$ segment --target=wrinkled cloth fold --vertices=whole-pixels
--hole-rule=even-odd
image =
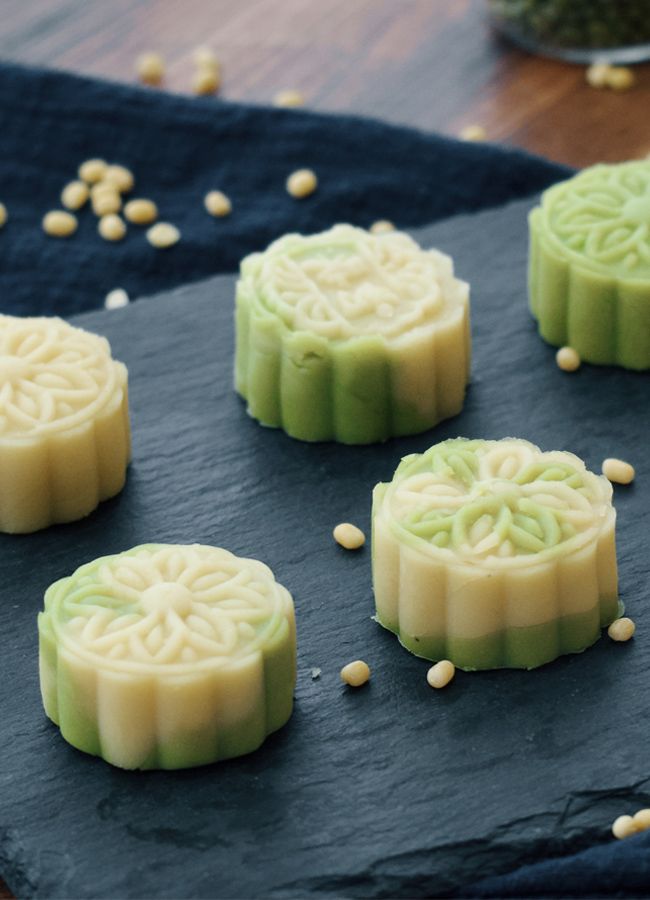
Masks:
[[[505,875],[490,877],[461,892],[460,896],[480,898],[559,898],[604,898],[615,897],[638,898],[650,896],[650,833],[643,833],[621,841],[612,839],[607,844],[599,844],[568,856],[531,863]]]
[[[486,144],[472,144],[357,117],[248,106],[209,98],[191,98],[53,72],[2,65],[0,71],[0,196],[10,216],[0,235],[0,312],[19,314],[72,314],[101,306],[108,291],[121,286],[133,298],[236,269],[241,258],[288,231],[315,232],[342,220],[367,227],[376,219],[389,219],[402,228],[419,226],[462,212],[482,209],[537,192],[567,174],[568,169],[522,152]],[[144,228],[130,224],[125,240],[111,244],[99,237],[96,218],[87,206],[79,212],[78,232],[66,240],[48,237],[40,224],[46,211],[60,207],[60,191],[76,174],[79,163],[94,156],[128,166],[136,176],[133,197],[149,197],[159,205],[160,219],[175,224],[182,232],[180,243],[163,251],[148,245]],[[291,197],[284,186],[289,173],[299,168],[313,168],[320,182],[316,193],[302,201]],[[233,201],[233,214],[224,218],[209,217],[203,205],[204,194],[211,189],[223,190]]]

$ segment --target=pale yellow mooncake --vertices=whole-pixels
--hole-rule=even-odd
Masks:
[[[32,532],[55,523],[65,523],[87,516],[101,501],[117,495],[124,485],[130,454],[130,438],[126,366],[112,359],[108,340],[52,317],[24,318],[0,315],[0,531],[15,533]]]

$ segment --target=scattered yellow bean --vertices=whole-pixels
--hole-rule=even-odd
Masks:
[[[635,475],[634,467],[630,464],[620,459],[614,458],[606,458],[602,465],[602,471],[606,478],[611,482],[624,485],[631,483],[634,479]]]
[[[54,210],[47,213],[44,217],[42,222],[42,226],[44,230],[48,235],[56,237],[67,237],[72,235],[77,229],[77,219],[72,213],[61,210]]]
[[[133,188],[135,181],[134,177],[131,171],[122,165],[112,164],[107,167],[103,177],[103,181],[111,185],[120,193],[129,193]]]
[[[635,622],[628,617],[621,617],[612,622],[608,629],[608,636],[613,640],[619,642],[625,642],[630,640],[634,635],[636,628]]]
[[[144,83],[152,86],[156,86],[160,84],[164,77],[164,61],[160,54],[153,52],[150,52],[140,55],[136,61],[136,72],[140,80]]]
[[[6,224],[8,217],[8,213],[5,205],[0,202],[0,229]]]
[[[109,241],[119,241],[123,239],[126,233],[126,226],[123,220],[116,214],[111,213],[101,217],[98,224],[98,231],[101,237]]]
[[[347,664],[341,669],[340,674],[341,680],[346,684],[352,687],[359,687],[368,682],[371,673],[368,664],[361,660],[357,660]]]
[[[290,89],[277,92],[273,99],[273,104],[278,107],[300,107],[304,105],[305,101],[304,95],[300,91]]]
[[[109,292],[106,296],[104,303],[105,308],[110,310],[123,307],[129,304],[129,297],[126,291],[121,288],[116,288]]]
[[[595,88],[604,88],[608,86],[608,78],[612,67],[609,63],[603,62],[598,63],[594,63],[587,68],[585,74],[586,79],[589,85]]]
[[[650,809],[644,808],[635,813],[633,817],[634,824],[637,831],[643,831],[650,828]]]
[[[203,46],[197,48],[193,54],[193,61],[198,68],[211,70],[219,74],[220,68],[220,63],[218,58],[214,52],[208,47]]]
[[[120,195],[112,185],[105,186],[102,181],[101,190],[94,189],[91,193],[91,200],[93,211],[97,216],[102,217],[120,211],[122,204],[122,200]]]
[[[391,221],[387,220],[378,220],[371,225],[369,229],[371,233],[378,234],[391,232],[395,230],[395,225]]]
[[[465,127],[460,131],[459,136],[462,140],[469,141],[478,142],[486,140],[487,136],[487,132],[483,126],[476,124],[472,125],[469,125]]]
[[[624,91],[629,89],[635,85],[635,76],[632,70],[626,67],[610,67],[607,77],[607,86],[616,91]]]
[[[74,180],[66,185],[63,189],[61,195],[61,201],[63,206],[70,210],[78,210],[87,202],[89,195],[89,190],[86,182],[79,180]]]
[[[395,227],[392,222],[387,219],[380,219],[376,223],[374,221],[368,230],[372,232],[372,234],[386,234],[390,231],[395,231]]]
[[[218,90],[220,86],[220,77],[218,71],[207,68],[202,68],[197,71],[192,82],[192,90],[197,95],[208,95],[215,94]]]
[[[302,199],[310,195],[316,190],[318,183],[317,177],[313,171],[309,169],[301,169],[293,172],[287,179],[286,186],[288,193],[295,198]]]
[[[450,660],[441,660],[430,668],[427,673],[427,682],[433,688],[440,689],[445,687],[453,680],[455,673],[455,666]]]
[[[365,535],[361,529],[354,525],[349,523],[341,523],[334,528],[333,532],[333,536],[336,542],[346,549],[351,550],[356,550],[363,546],[365,542]]]
[[[206,209],[209,214],[218,217],[223,217],[229,215],[232,209],[232,205],[230,199],[220,191],[214,190],[205,194],[204,203]]]
[[[612,826],[612,832],[615,837],[619,839],[624,839],[636,833],[650,829],[650,809],[645,808],[636,812],[634,816],[626,815],[619,816],[614,822]]]
[[[91,185],[89,190],[91,199],[102,194],[108,193],[113,194],[118,193],[116,186],[103,178],[102,179]]]
[[[107,163],[102,159],[88,159],[79,166],[78,172],[79,178],[89,184],[93,184],[102,180],[107,168]]]
[[[581,366],[581,358],[577,351],[573,348],[569,346],[563,346],[556,352],[556,363],[561,370],[568,372],[576,371]]]
[[[147,239],[152,246],[162,249],[170,247],[175,244],[180,240],[180,232],[177,227],[170,223],[160,222],[151,227],[146,234]]]
[[[626,815],[620,815],[614,822],[612,826],[612,832],[615,837],[619,839],[623,839],[628,837],[637,832],[637,830],[632,816]]]
[[[124,215],[126,219],[134,224],[141,225],[149,224],[155,221],[158,215],[158,210],[156,205],[153,201],[143,198],[139,198],[128,201],[124,208]]]

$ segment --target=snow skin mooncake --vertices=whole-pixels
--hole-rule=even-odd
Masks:
[[[454,277],[452,259],[436,250],[423,250],[408,235],[398,232],[376,234],[348,225],[338,225],[327,231],[309,237],[290,233],[271,244],[267,250],[243,259],[236,295],[236,342],[235,387],[246,401],[249,413],[264,425],[283,428],[290,436],[307,441],[333,440],[348,444],[365,444],[420,432],[461,411],[470,367],[469,286]]]
[[[576,455],[561,451],[544,452],[527,441],[512,439],[497,441],[454,439],[435,445],[424,453],[404,457],[390,482],[375,486],[372,517],[372,560],[377,622],[397,634],[403,645],[415,654],[433,660],[446,658],[465,669],[508,667],[535,668],[562,654],[581,651],[597,640],[600,630],[619,615],[615,542],[615,511],[611,504],[612,488],[607,479],[590,472]]]
[[[285,724],[291,715],[296,674],[296,644],[293,602],[290,593],[276,582],[269,568],[256,560],[239,558],[222,549],[207,546],[149,544],[84,564],[75,573],[54,583],[45,594],[45,609],[38,616],[41,690],[46,713],[71,745],[125,769],[174,769],[191,767],[245,754],[257,749],[269,735]]]
[[[529,301],[542,337],[555,346],[569,345],[577,351],[582,360],[598,364],[618,365],[635,370],[650,369],[650,160],[593,166],[545,191],[540,204],[530,215]]]
[[[126,367],[111,358],[110,346],[105,338],[71,326],[61,319],[44,317],[24,318],[0,315],[0,531],[15,533],[32,532],[55,523],[69,522],[87,516],[101,501],[117,495],[124,486],[130,454],[130,436]]]

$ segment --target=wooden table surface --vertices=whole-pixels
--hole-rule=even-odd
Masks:
[[[222,97],[267,104],[279,89],[299,88],[313,109],[350,111],[456,135],[464,125],[482,124],[491,140],[515,145],[575,166],[640,157],[650,152],[650,65],[636,67],[637,86],[626,93],[591,89],[585,82],[584,67],[534,57],[513,48],[493,35],[486,22],[486,0],[182,0],[1,0],[0,57],[120,80],[132,80],[135,57],[145,50],[158,50],[167,62],[166,88],[188,93],[194,70],[191,51],[203,43],[216,51],[223,63]]]
[[[191,52],[199,45],[211,46],[223,63],[223,98],[266,104],[279,89],[295,88],[304,93],[309,107],[320,110],[350,111],[453,135],[471,123],[483,125],[490,140],[515,145],[574,166],[642,157],[650,153],[650,65],[636,67],[637,85],[625,93],[593,90],[585,83],[584,68],[526,55],[495,36],[487,24],[483,0],[321,0],[166,0],[1,0],[0,58],[35,65],[53,67],[123,81],[134,81],[134,60],[143,51],[156,50],[164,56],[167,67],[166,90],[189,93],[194,69]],[[12,896],[0,881],[0,898]]]

